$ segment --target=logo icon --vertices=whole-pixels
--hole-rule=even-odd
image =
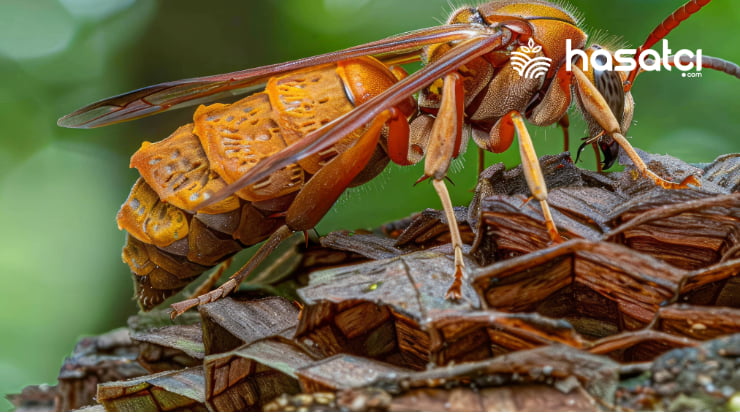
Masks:
[[[532,38],[530,38],[527,46],[522,46],[512,53],[510,60],[514,69],[521,77],[528,78],[539,78],[546,74],[550,67],[552,60],[546,57],[532,57],[529,55],[534,55],[541,51],[542,47],[536,44]]]

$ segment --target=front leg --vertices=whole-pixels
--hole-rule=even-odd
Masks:
[[[700,185],[700,181],[692,174],[679,183],[669,181],[662,178],[650,170],[631,145],[622,133],[619,123],[609,107],[603,96],[578,66],[573,66],[572,72],[575,77],[575,81],[576,89],[583,104],[585,111],[594,118],[607,135],[611,136],[628,155],[641,175],[651,180],[657,185],[667,189],[679,189],[688,188],[689,185]]]

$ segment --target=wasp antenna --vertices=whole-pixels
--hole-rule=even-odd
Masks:
[[[715,57],[703,55],[701,61],[703,69],[710,69],[722,72],[740,79],[740,66],[730,61]],[[672,66],[679,64],[685,65],[690,64],[696,65],[697,61],[696,57],[686,57],[682,56],[677,62],[675,56],[668,56],[668,64]]]
[[[697,12],[703,7],[710,3],[711,0],[690,0],[671,14],[665,19],[649,34],[644,42],[637,50],[634,57],[638,60],[643,52],[665,37],[682,22]],[[639,65],[629,75],[625,84],[625,91],[631,90],[635,78],[639,72]]]

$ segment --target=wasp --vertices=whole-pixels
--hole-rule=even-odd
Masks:
[[[199,104],[192,121],[158,143],[144,143],[130,161],[141,175],[118,214],[119,227],[129,232],[122,256],[133,272],[137,300],[143,309],[150,309],[180,290],[211,267],[220,266],[191,299],[173,305],[174,315],[232,292],[261,261],[294,232],[312,230],[346,189],[364,183],[379,174],[387,164],[412,165],[423,161],[423,179],[429,179],[441,201],[450,230],[456,270],[446,297],[459,300],[465,272],[462,242],[445,182],[450,162],[458,156],[471,138],[481,151],[502,152],[510,148],[516,135],[526,180],[533,198],[538,201],[552,243],[562,242],[547,202],[548,192],[526,124],[562,126],[567,142],[568,110],[573,103],[588,124],[590,135],[586,143],[604,156],[603,169],[613,164],[620,149],[630,158],[639,173],[663,188],[677,189],[699,184],[693,175],[676,183],[652,173],[625,137],[633,118],[634,101],[630,91],[641,67],[628,71],[585,65],[609,58],[618,59],[610,49],[596,44],[587,45],[588,36],[570,8],[543,0],[500,0],[455,10],[444,25],[412,31],[344,50],[263,67],[154,85],[99,101],[59,119],[59,126],[89,128],[132,120],[172,109]],[[635,60],[711,0],[690,0],[661,22],[634,53]],[[236,252],[264,241],[254,256],[224,284],[210,291],[214,280]],[[740,66],[718,58],[702,56],[702,65],[740,78]],[[661,65],[678,67],[693,63],[690,56],[663,56]],[[233,93],[246,96],[231,104],[211,103]],[[409,76],[400,65],[421,61],[423,67]],[[582,51],[569,62],[567,47]]]

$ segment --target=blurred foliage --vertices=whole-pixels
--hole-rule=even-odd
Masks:
[[[137,175],[128,168],[128,158],[143,140],[158,141],[189,120],[192,110],[177,111],[139,121],[88,131],[56,128],[55,121],[60,116],[97,99],[157,82],[224,72],[299,58],[364,43],[400,32],[439,24],[451,9],[446,0],[265,0],[258,2],[231,0],[160,0],[3,0],[0,4],[0,162],[0,229],[3,240],[0,264],[3,293],[0,298],[0,324],[4,345],[0,347],[0,394],[19,391],[23,385],[55,381],[60,363],[81,335],[99,333],[121,324],[135,310],[127,267],[119,261],[124,235],[116,229],[114,216]],[[637,103],[635,121],[629,135],[634,145],[652,152],[668,153],[693,162],[710,161],[718,154],[738,152],[738,99],[740,87],[735,79],[707,70],[700,79],[685,79],[676,71],[641,75],[633,92]],[[317,228],[322,233],[339,228],[371,227],[428,207],[439,207],[437,198],[427,185],[411,186],[423,171],[419,167],[391,168],[370,184],[346,195]],[[680,0],[573,0],[590,34],[595,27],[617,35],[634,48],[656,24],[680,4]],[[671,48],[703,49],[705,54],[740,62],[740,34],[734,29],[740,21],[740,1],[716,1],[669,36]],[[467,204],[475,177],[476,151],[471,146],[463,159],[465,169],[452,173],[454,203]],[[563,145],[557,128],[532,128],[538,154],[558,152]],[[516,149],[501,155],[487,155],[488,164],[502,160],[511,166],[519,162]],[[577,139],[583,135],[583,123],[573,114],[571,133]],[[593,158],[586,155],[584,165],[593,167]],[[10,408],[3,400],[0,409]]]

